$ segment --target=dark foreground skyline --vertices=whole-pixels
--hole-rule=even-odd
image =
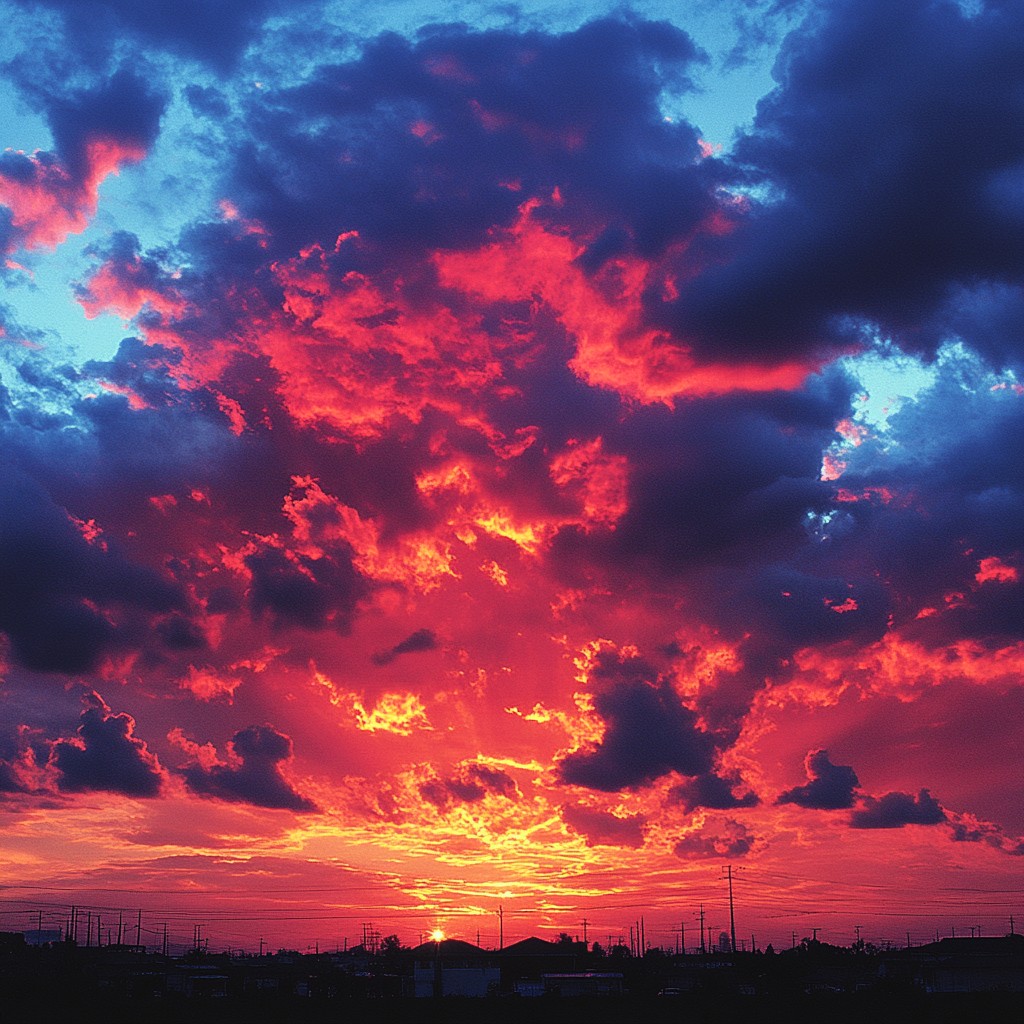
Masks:
[[[808,937],[791,950],[750,953],[719,951],[682,956],[651,948],[642,958],[621,947],[606,953],[565,936],[553,943],[531,937],[497,953],[457,940],[429,941],[411,950],[389,936],[372,950],[361,945],[342,953],[307,954],[283,950],[262,955],[209,954],[199,947],[182,957],[170,957],[131,945],[85,948],[68,942],[29,947],[21,934],[0,933],[0,981],[5,995],[5,1018],[17,1024],[50,1013],[52,1020],[66,1011],[85,1021],[317,1021],[325,1020],[472,1021],[564,1020],[566,1014],[580,1021],[676,1020],[715,1021],[753,1015],[764,1020],[811,1021],[825,1014],[835,1020],[905,1020],[923,1012],[929,1021],[980,1020],[1018,1011],[1024,996],[1024,937],[946,939],[917,948],[883,950],[864,942],[841,948]]]

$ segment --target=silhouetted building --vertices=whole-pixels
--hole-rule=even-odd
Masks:
[[[499,967],[488,963],[492,955],[470,943],[446,938],[440,942],[427,941],[414,949],[413,983],[415,996],[419,998],[455,996],[480,998],[497,993],[502,978]]]
[[[974,993],[993,992],[1024,993],[1024,935],[1011,935],[999,938],[945,938],[937,942],[884,955],[879,969],[884,977],[901,981],[930,993]]]

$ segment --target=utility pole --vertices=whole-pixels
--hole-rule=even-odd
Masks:
[[[166,958],[168,951],[167,922],[163,923],[163,930],[162,953]]]
[[[123,912],[119,910],[119,917],[117,937],[117,944],[120,948],[122,944],[123,938]]]
[[[141,946],[141,925],[142,913],[141,908],[138,912],[136,934],[136,947]]]
[[[736,935],[734,911],[732,872],[732,866],[728,865],[727,870],[729,893],[730,927],[730,935],[732,952],[735,953],[737,948],[736,941]]]
[[[582,922],[583,930],[583,940],[585,945],[588,945],[588,919],[584,918]]]
[[[699,906],[700,934],[700,951],[702,954],[706,953],[705,934],[704,926],[705,920],[703,902]]]
[[[499,922],[499,951],[503,950],[503,906],[499,904],[498,912]]]

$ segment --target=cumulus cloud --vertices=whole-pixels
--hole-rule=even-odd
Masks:
[[[780,804],[791,803],[807,808],[829,810],[849,808],[853,806],[859,781],[853,767],[831,763],[827,750],[809,751],[803,764],[809,780],[806,784],[784,791],[778,797],[776,802]]]
[[[634,656],[603,651],[590,677],[595,688],[594,709],[605,722],[605,733],[598,744],[566,754],[558,763],[559,778],[566,783],[606,791],[641,787],[670,772],[696,776],[710,771],[714,750],[713,739],[699,727],[696,714],[685,706],[668,679],[659,677],[649,664]]]
[[[198,794],[232,802],[245,803],[260,807],[306,812],[318,811],[316,804],[296,791],[282,774],[281,765],[290,761],[293,755],[293,746],[290,738],[269,725],[252,725],[235,733],[229,745],[234,758],[232,763],[194,764],[178,769],[189,789]]]
[[[0,496],[0,559],[6,568],[0,583],[0,629],[9,635],[15,660],[38,671],[79,672],[93,670],[105,654],[137,641],[138,630],[162,614],[186,605],[180,586],[171,578],[135,563],[110,546],[89,541],[88,534],[32,480],[8,463],[5,469],[5,485]]]
[[[946,821],[946,813],[936,800],[932,797],[927,789],[921,789],[917,795],[900,792],[890,792],[878,798],[865,797],[849,819],[851,827],[861,829],[878,829],[901,828],[907,825],[936,825]]]
[[[51,762],[58,772],[58,787],[65,792],[108,791],[135,797],[156,797],[160,793],[165,775],[155,755],[150,752],[145,742],[134,735],[135,721],[130,715],[123,713],[114,715],[98,694],[91,693],[88,698],[90,705],[82,713],[75,738],[55,742],[52,747]]]
[[[1024,838],[1010,834],[998,825],[992,822],[981,820],[975,815],[945,811],[946,818],[950,831],[951,839],[956,842],[981,843],[1014,856],[1024,856]]]
[[[464,26],[437,26],[414,42],[389,33],[368,41],[353,60],[320,66],[303,85],[280,92],[262,128],[262,145],[232,167],[234,192],[244,194],[247,213],[270,228],[274,241],[299,249],[330,231],[357,230],[369,242],[409,256],[429,248],[464,247],[483,240],[489,227],[511,223],[525,197],[550,194],[556,186],[571,181],[574,187],[551,216],[610,223],[645,251],[655,251],[694,227],[717,207],[698,159],[696,130],[684,121],[667,123],[656,104],[663,89],[688,90],[690,68],[702,58],[687,33],[667,23],[625,18],[595,20],[563,35],[538,31],[467,31]],[[273,183],[283,172],[292,182],[287,199]],[[354,158],[343,163],[326,157],[340,146]],[[388,130],[369,134],[361,127],[371,120]]]
[[[298,626],[312,631],[330,627],[342,632],[349,631],[357,602],[369,591],[366,581],[353,566],[350,551],[316,557],[290,553],[268,546],[244,558],[245,564],[251,575],[249,602],[255,616],[267,614],[277,626]]]
[[[1024,244],[1022,221],[995,198],[1001,181],[1017,180],[1024,147],[1019,137],[1004,128],[1022,118],[1021,71],[1011,43],[1024,29],[1020,8],[1013,4],[986,3],[975,18],[964,13],[959,4],[920,0],[894,5],[881,0],[844,0],[815,8],[803,26],[786,39],[776,69],[778,88],[761,101],[752,128],[740,136],[730,164],[769,191],[769,199],[754,203],[743,227],[722,240],[714,266],[691,281],[674,307],[675,324],[705,347],[742,353],[770,346],[777,353],[818,347],[823,337],[839,344],[850,319],[873,321],[911,347],[931,341],[917,333],[922,320],[943,306],[953,284],[1019,282]],[[964,147],[956,141],[969,135],[977,144]]]
[[[699,808],[726,809],[758,806],[759,798],[752,790],[737,796],[733,790],[742,782],[738,777],[723,777],[713,773],[706,773],[686,780],[670,790],[669,797],[671,801],[680,803],[688,813]]]

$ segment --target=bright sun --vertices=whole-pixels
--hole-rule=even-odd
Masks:
[[[445,933],[440,929],[436,929],[431,932],[431,939],[436,942],[439,943],[443,941],[445,937]]]

